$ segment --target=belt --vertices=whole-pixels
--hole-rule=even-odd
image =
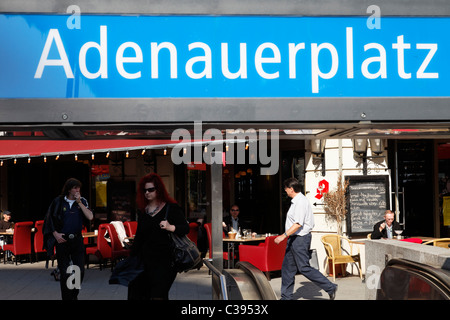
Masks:
[[[73,234],[68,234],[63,236],[64,239],[67,240],[73,240],[81,236],[79,235],[81,234],[75,234],[71,233]]]

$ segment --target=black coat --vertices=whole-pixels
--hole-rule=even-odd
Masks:
[[[376,239],[387,238],[387,231],[385,227],[380,233],[379,229],[381,224],[385,222],[385,220],[382,220],[374,225],[374,227],[373,231],[371,235],[371,239]],[[393,221],[393,236],[395,236],[395,230],[402,230],[402,228],[400,224],[396,221]]]
[[[225,217],[224,216],[223,222],[225,223],[226,227],[224,227],[224,232],[227,233],[230,231],[231,231],[232,225],[232,216],[230,215]],[[241,233],[243,229],[250,229],[247,223],[245,223],[242,219],[238,217],[238,229],[241,228]]]
[[[63,206],[64,196],[60,195],[53,200],[48,209],[45,216],[44,221],[43,230],[42,228],[43,236],[43,249],[47,251],[47,256],[52,256],[56,245],[56,240],[53,235],[54,231],[60,232],[63,227],[63,223],[64,215],[62,210]],[[81,198],[82,203],[87,207],[87,202],[85,198]]]

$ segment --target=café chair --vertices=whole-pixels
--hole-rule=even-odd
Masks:
[[[187,237],[197,245],[198,236],[198,232],[199,224],[195,222],[191,222],[190,224],[189,222],[189,232],[187,235]]]
[[[32,261],[31,257],[32,253],[31,240],[31,230],[33,226],[33,222],[29,221],[27,222],[17,222],[14,227],[13,243],[4,245],[3,250],[6,251],[10,251],[15,257],[15,262],[17,266],[18,256],[29,254],[30,263]],[[4,264],[6,264],[6,254],[4,254]]]
[[[343,250],[341,245],[343,241],[347,241],[350,248],[350,252],[352,252],[352,244],[348,238],[335,234],[328,234],[323,236],[322,236],[321,240],[325,248],[327,256],[327,262],[331,262],[333,271],[333,282],[335,282],[336,268],[334,267],[338,264],[354,263],[358,266],[359,273],[361,280],[363,279],[362,275],[360,254],[358,249],[358,254],[354,255],[350,254],[344,254]]]
[[[137,228],[137,221],[127,221],[123,222],[126,232],[129,237],[131,237],[135,236]]]
[[[87,268],[89,268],[89,255],[94,255],[98,257],[100,261],[100,270],[102,270],[102,264],[108,260],[112,261],[111,262],[111,269],[113,269],[116,262],[121,259],[129,256],[130,250],[123,248],[121,244],[114,226],[108,223],[104,223],[99,225],[97,238],[97,247],[86,247],[86,256]]]
[[[83,237],[83,243],[85,246],[86,247],[95,247],[96,245],[90,242],[90,238],[88,237]],[[84,227],[83,225],[82,234],[87,233],[88,233],[88,231],[85,225]]]
[[[287,242],[287,238],[278,245],[273,240],[278,236],[270,236],[266,238],[264,243],[260,243],[258,246],[254,245],[239,245],[239,261],[246,261],[250,263],[256,267],[264,273],[270,282],[270,271],[276,271],[281,270],[283,259],[284,259]]]
[[[108,233],[110,238],[111,252],[111,256],[112,268],[113,268],[116,262],[121,259],[124,258],[128,257],[130,253],[130,250],[123,247],[119,239],[116,229],[113,224],[106,224],[106,229]]]
[[[431,245],[439,247],[448,248],[449,248],[450,244],[450,238],[438,238],[440,239],[436,239],[424,242],[423,245]]]
[[[35,257],[36,261],[38,261],[39,255],[39,253],[43,253],[47,251],[43,248],[43,234],[42,230],[43,228],[44,220],[39,220],[35,222],[35,230],[33,242],[34,246]]]
[[[86,265],[89,270],[89,255],[95,255],[99,260],[100,271],[102,270],[102,266],[107,260],[111,259],[112,255],[112,251],[110,245],[106,239],[105,236],[107,229],[108,224],[104,223],[99,225],[98,230],[97,241],[97,245],[92,247],[86,247]]]
[[[212,258],[212,232],[211,223],[205,223],[204,226],[207,233],[209,245],[209,258]],[[223,260],[226,261],[227,261],[227,267],[229,264],[229,259],[228,252],[223,252]],[[225,237],[225,233],[223,231],[223,237]]]

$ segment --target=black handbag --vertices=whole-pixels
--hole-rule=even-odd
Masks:
[[[130,283],[140,275],[144,270],[144,266],[142,260],[137,256],[134,255],[118,262],[112,272],[111,276],[109,280],[109,284],[117,284],[122,285],[128,287]]]
[[[175,268],[178,273],[185,272],[194,269],[199,269],[202,267],[203,263],[200,252],[194,242],[191,241],[186,235],[180,236],[172,232],[169,232],[169,237],[171,237],[173,245],[173,263]],[[166,221],[167,219],[169,207],[169,204],[167,204],[165,219]]]

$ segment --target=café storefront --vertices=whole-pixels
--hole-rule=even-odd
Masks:
[[[304,179],[305,192],[313,204],[318,223],[317,233],[328,232],[335,227],[326,221],[321,202],[322,187],[334,188],[339,172],[346,176],[386,176],[388,182],[386,206],[397,212],[397,217],[411,233],[438,237],[449,236],[447,190],[450,107],[449,102],[450,66],[447,62],[450,46],[446,32],[450,26],[450,7],[439,1],[413,1],[406,7],[402,1],[373,1],[370,6],[356,1],[197,1],[193,4],[177,1],[97,1],[94,5],[83,0],[75,4],[64,1],[10,1],[0,3],[0,93],[2,140],[25,139],[19,132],[40,132],[26,138],[44,140],[129,139],[170,139],[176,129],[184,129],[198,142],[195,129],[201,124],[200,140],[221,135],[221,153],[227,162],[203,167],[204,157],[195,158],[195,146],[190,149],[191,159],[173,167],[173,158],[164,157],[166,147],[162,145],[154,155],[166,172],[174,193],[189,208],[206,212],[216,226],[232,202],[241,202],[250,219],[258,222],[260,231],[279,232],[283,225],[286,206],[281,184],[282,178],[292,175]],[[254,141],[259,141],[255,159],[249,158],[250,150],[240,162],[237,153],[227,159],[227,148]],[[121,170],[130,170],[137,162],[141,165],[128,176],[122,172],[117,177],[134,179],[154,162],[136,154],[134,163],[122,164]],[[227,144],[227,132],[238,129],[246,133]],[[13,166],[11,157],[5,157],[5,168]],[[213,145],[200,142],[200,152]],[[377,142],[383,149],[374,150]]]

